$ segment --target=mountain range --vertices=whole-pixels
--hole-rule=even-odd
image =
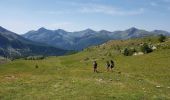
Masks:
[[[23,56],[36,55],[62,55],[66,53],[67,52],[69,51],[61,49],[51,46],[50,46],[46,44],[35,42],[25,38],[19,35],[4,28],[0,26],[0,56],[4,56],[10,58],[14,58]]]
[[[64,30],[60,29],[56,30],[49,30],[43,27],[37,30],[30,31],[22,35],[24,37],[33,41],[44,43],[45,43],[49,45],[64,49],[69,50],[81,50],[90,46],[95,45],[101,44],[110,40],[126,39],[143,37],[150,36],[156,36],[162,34],[168,36],[170,36],[170,33],[166,31],[160,30],[148,31],[140,29],[138,29],[134,27],[131,28],[123,31],[116,31],[112,32],[105,30],[97,31],[91,30],[93,29],[88,29],[81,31],[72,32],[68,32]]]
[[[81,50],[90,46],[97,45],[104,43],[110,40],[126,39],[143,37],[148,36],[156,36],[162,34],[170,37],[170,33],[166,31],[160,30],[149,31],[138,29],[133,27],[129,29],[122,31],[116,31],[112,32],[105,30],[97,31],[91,30],[93,29],[88,29],[80,31],[72,32],[68,32],[64,30],[60,29],[56,30],[51,30],[44,28],[43,27],[35,31],[30,31],[22,35],[19,35],[4,28],[0,26],[0,56],[3,56],[11,58],[21,57],[25,56],[36,55],[48,55],[46,56],[55,55],[63,55],[67,53],[71,50],[75,50],[77,51]]]

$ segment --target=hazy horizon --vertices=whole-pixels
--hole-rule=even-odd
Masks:
[[[61,0],[63,1],[55,0],[21,0],[0,0],[0,13],[2,14],[0,17],[0,26],[1,26],[14,32],[19,34],[23,34],[31,30],[36,30],[40,28],[40,27],[44,27],[51,30],[62,29],[72,32],[73,31],[78,31],[83,30],[89,28],[97,31],[102,30],[114,31],[119,30],[124,30],[133,27],[150,31],[157,29],[160,30],[170,31],[170,19],[169,21],[170,15],[170,0],[121,0],[117,1],[105,0],[88,0],[84,1],[80,0]]]
[[[65,29],[61,29],[67,32],[77,32],[85,30],[90,29],[94,31],[98,31],[96,32],[104,30],[111,32],[120,31],[124,31],[128,29],[113,30],[109,30],[103,29],[95,30],[91,28],[87,28],[85,29],[72,31],[69,31]],[[41,27],[37,29],[33,29],[26,32],[27,34],[27,32],[32,31],[36,31],[40,29],[40,28],[44,28],[48,30],[53,30],[51,31],[55,30],[53,31],[58,30],[62,28],[54,29],[50,29],[45,27]],[[141,30],[144,30],[150,32],[156,30],[160,30],[162,29],[157,29],[149,30],[143,29],[136,27],[130,27],[127,29],[134,28]],[[13,31],[2,26],[0,26],[8,30],[17,34],[22,35],[26,33],[20,33],[21,34],[14,32],[16,31]],[[161,31],[165,31],[169,32],[170,31],[164,30]]]

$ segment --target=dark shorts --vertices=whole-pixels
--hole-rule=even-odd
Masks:
[[[114,65],[111,65],[111,68],[114,68]]]
[[[94,66],[94,69],[98,68],[96,67],[98,66]]]

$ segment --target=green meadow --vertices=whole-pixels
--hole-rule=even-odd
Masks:
[[[165,46],[169,46],[170,42],[169,40],[164,43],[159,43],[155,40],[145,39],[133,39],[135,40],[115,41],[110,41],[102,45],[88,48],[78,53],[70,55],[57,57],[47,57],[42,60],[29,60],[19,59],[5,63],[0,65],[0,100],[170,100],[170,48]],[[156,45],[162,45],[157,49],[150,53],[142,55],[134,56],[125,56],[120,53],[117,48],[121,49],[126,46],[131,47],[137,47],[137,44],[141,43],[142,41],[149,42]],[[113,59],[115,62],[115,67],[113,72],[107,72],[106,67],[106,61]],[[95,59],[98,64],[98,73],[94,73],[92,63]],[[38,68],[35,67],[37,64]]]

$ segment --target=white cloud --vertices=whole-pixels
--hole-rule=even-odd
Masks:
[[[67,10],[65,11],[37,11],[37,13],[42,14],[55,15],[68,14],[70,14],[73,13]]]
[[[94,4],[90,3],[86,4],[71,2],[70,1],[70,5],[73,6],[74,9],[66,9],[58,11],[59,10],[55,11],[38,11],[38,13],[45,14],[53,15],[68,14],[75,14],[82,13],[86,14],[84,13],[89,14],[87,13],[91,14],[95,13],[102,14],[118,16],[126,16],[135,15],[139,15],[143,13],[144,13],[144,8],[137,8],[134,10],[135,9],[131,10],[127,10],[126,8],[126,10],[122,8],[118,8],[113,6],[108,5]]]
[[[81,13],[97,13],[111,15],[115,15],[113,16],[117,15],[121,16],[132,15],[138,15],[144,13],[144,8],[140,8],[136,10],[123,10],[123,9],[110,6],[102,5],[90,4],[83,7],[83,8],[79,10]]]
[[[73,23],[69,22],[56,22],[58,23],[53,23],[45,25],[45,27],[52,29],[67,29],[74,25]]]

